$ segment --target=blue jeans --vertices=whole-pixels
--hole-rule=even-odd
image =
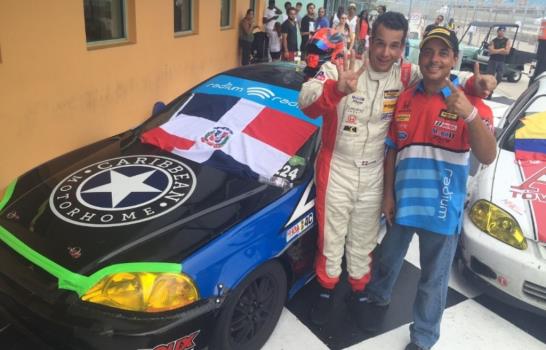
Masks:
[[[414,233],[418,233],[420,255],[421,275],[418,285],[418,289],[413,306],[413,322],[410,326],[411,341],[417,345],[426,349],[431,348],[438,340],[440,333],[440,324],[447,296],[449,276],[457,245],[459,236],[454,234],[449,236],[434,233],[421,229],[394,224],[388,231],[377,251],[372,264],[372,278],[366,289],[369,299],[381,305],[390,304],[392,290],[400,271],[410,242]]]

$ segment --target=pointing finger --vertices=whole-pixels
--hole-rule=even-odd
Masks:
[[[479,79],[481,75],[480,71],[480,67],[479,62],[476,61],[474,67],[474,73],[475,79]]]
[[[458,92],[458,90],[457,88],[452,82],[449,78],[446,78],[445,80],[452,94],[454,94]]]

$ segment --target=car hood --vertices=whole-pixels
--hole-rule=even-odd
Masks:
[[[514,152],[504,150],[500,150],[491,191],[492,202],[509,212],[517,221],[527,239],[536,240],[546,243],[546,162],[542,161],[517,161]]]
[[[238,177],[208,166],[204,166],[144,144],[131,131],[75,151],[41,165],[20,177],[17,181],[10,199],[0,213],[0,225],[26,248],[73,272],[87,275],[110,265],[131,262],[179,262],[198,248],[280,196],[282,189],[264,185],[255,181]]]

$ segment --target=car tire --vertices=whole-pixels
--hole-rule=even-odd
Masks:
[[[510,82],[516,82],[520,81],[520,80],[522,76],[522,72],[520,71],[515,71],[513,72],[507,76],[507,80]]]
[[[286,299],[287,291],[287,283],[286,274],[281,264],[276,261],[270,261],[253,271],[229,296],[217,320],[217,324],[210,345],[211,350],[251,350],[261,348],[270,336],[278,321]]]

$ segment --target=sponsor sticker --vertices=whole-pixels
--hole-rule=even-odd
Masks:
[[[162,344],[154,346],[151,350],[191,350],[196,347],[195,338],[200,334],[200,329],[190,334],[166,344]]]
[[[395,120],[398,122],[408,122],[410,119],[410,113],[400,113],[396,115]]]
[[[516,186],[511,186],[512,197],[532,201],[537,201],[546,203],[546,166],[533,174],[529,177],[522,183]]]
[[[286,235],[286,242],[288,242],[305,232],[313,223],[314,221],[314,217],[313,212],[309,212],[308,214],[301,219],[295,224],[287,230]]]
[[[442,138],[440,139],[450,140],[454,139],[455,135],[455,132],[448,130],[442,129],[437,127],[433,127],[432,130],[432,135],[435,137]]]
[[[399,133],[398,131],[398,139],[401,140],[406,140],[408,137],[408,133],[404,131],[400,131]]]
[[[343,131],[351,133],[357,133],[357,127],[355,126],[348,125],[344,125],[343,130]]]
[[[319,71],[315,76],[314,78],[320,81],[325,81],[326,79],[326,77],[324,71]]]
[[[387,113],[382,113],[381,117],[381,121],[388,121],[392,120],[393,112],[389,112]]]
[[[130,225],[154,219],[164,215],[180,206],[190,198],[196,186],[196,177],[192,169],[183,162],[167,157],[151,155],[134,155],[104,160],[80,169],[71,174],[59,182],[50,195],[49,204],[52,211],[58,218],[75,225],[95,227],[109,227]]]
[[[457,114],[449,112],[445,110],[442,110],[439,115],[440,117],[445,119],[450,120],[456,121],[459,118]]]
[[[388,90],[384,91],[384,99],[392,99],[396,100],[399,96],[400,92],[399,90]]]
[[[438,120],[434,122],[434,126],[438,128],[440,128],[452,131],[456,131],[458,128],[457,124],[450,123],[446,121],[442,121]]]
[[[359,105],[364,103],[365,99],[363,96],[353,95],[351,95],[351,101],[355,104]]]
[[[347,115],[346,122],[348,124],[356,124],[357,122],[357,117],[354,115],[349,115],[348,117]]]
[[[384,104],[383,111],[385,113],[391,112],[390,113],[394,112],[396,105],[396,100],[384,100]]]

